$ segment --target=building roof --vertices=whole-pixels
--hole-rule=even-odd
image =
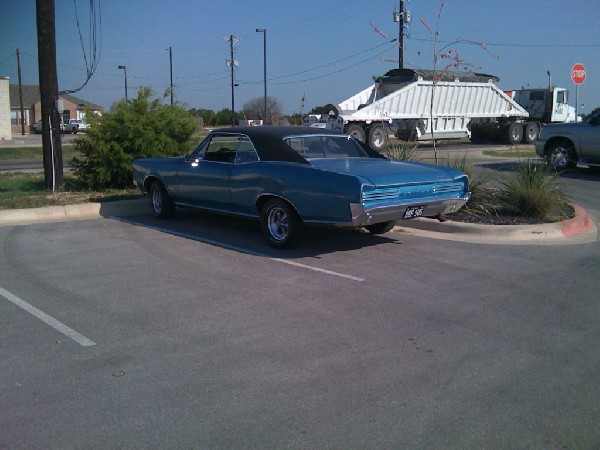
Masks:
[[[41,97],[38,85],[22,85],[23,101],[23,108],[30,108],[36,103],[41,101]],[[59,97],[69,101],[78,105],[83,105],[84,108],[94,111],[95,110],[104,110],[101,106],[68,94],[60,94]],[[10,105],[11,109],[20,108],[19,86],[14,84],[10,84],[9,87]]]

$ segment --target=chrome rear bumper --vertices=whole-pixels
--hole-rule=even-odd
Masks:
[[[464,206],[470,198],[470,192],[465,197],[446,199],[437,199],[433,201],[426,198],[418,200],[399,204],[387,205],[379,205],[367,208],[364,204],[351,203],[350,206],[352,217],[352,226],[361,226],[390,221],[403,220],[405,212],[409,207],[423,206],[423,217],[430,217],[454,213]]]

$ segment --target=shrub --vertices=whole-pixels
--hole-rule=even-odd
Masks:
[[[399,143],[398,142],[388,143],[384,149],[382,153],[386,158],[392,159],[410,161],[416,161],[416,151],[417,145],[413,143],[403,141]]]
[[[538,165],[531,161],[520,162],[515,173],[500,181],[502,188],[500,199],[507,208],[525,216],[532,217],[545,221],[552,221],[552,217],[561,217],[561,213],[568,207],[564,184],[550,166],[544,164]]]
[[[448,156],[444,164],[444,165],[458,169],[465,173],[469,178],[469,189],[471,193],[471,203],[476,203],[483,194],[483,190],[485,183],[485,181],[481,175],[475,175],[474,166],[467,158],[467,157],[464,153],[463,155],[452,159]]]
[[[75,141],[76,149],[82,154],[82,158],[73,158],[74,173],[88,188],[98,190],[129,187],[132,182],[132,160],[139,158],[183,155],[191,149],[191,139],[198,128],[197,121],[185,110],[179,106],[165,106],[158,100],[151,100],[152,92],[150,88],[140,88],[136,99],[119,102],[112,112],[106,113],[99,118],[90,117],[90,130],[83,136]]]

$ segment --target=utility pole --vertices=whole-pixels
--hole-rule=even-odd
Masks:
[[[54,0],[36,0],[36,14],[38,45],[39,84],[40,89],[44,172],[46,189],[54,191],[58,188],[62,188],[64,182],[63,175],[62,146],[60,132],[60,119],[58,109],[58,88],[56,60],[55,13],[55,7]]]
[[[259,28],[255,32],[263,32],[263,63],[264,85],[264,125],[267,125],[268,121],[267,120],[267,65],[266,42],[266,38],[267,30]]]
[[[170,103],[172,107],[174,103],[173,84],[173,75],[172,54],[172,47],[169,47],[169,51],[170,71]]]
[[[399,0],[399,11],[394,10],[393,15],[394,21],[399,23],[399,33],[398,37],[399,49],[399,69],[404,69],[404,26],[410,22],[410,12],[404,10],[404,0]]]
[[[128,101],[128,92],[127,73],[126,66],[124,65],[119,65],[117,69],[124,70],[124,76],[125,94],[125,98],[126,104]]]
[[[230,47],[230,60],[226,62],[231,68],[231,111],[232,109],[231,122],[232,126],[235,126],[235,99],[234,90],[235,86],[234,79],[234,67],[238,65],[237,61],[234,58],[234,45],[239,39],[230,34],[229,38],[223,38],[229,41]]]
[[[17,64],[18,73],[19,93],[20,106],[21,124],[21,129],[22,135],[25,135],[25,121],[23,101],[22,82],[21,70],[20,55],[20,50],[16,48]]]

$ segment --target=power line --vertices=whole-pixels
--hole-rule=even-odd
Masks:
[[[96,0],[89,0],[89,35],[90,39],[89,56],[89,63],[83,40],[77,7],[77,0],[73,0],[75,11],[76,23],[86,69],[86,79],[82,85],[79,88],[61,91],[65,94],[71,94],[82,90],[87,84],[95,72],[100,61],[101,49],[101,37],[98,42],[97,35],[99,30],[101,34],[101,16],[100,5],[96,6]]]
[[[1,66],[10,59],[14,56],[15,56],[15,52],[12,53],[6,58],[1,62],[0,61],[0,66]]]
[[[552,48],[554,47],[577,48],[596,47],[600,47],[600,44],[566,44],[562,43],[558,44],[522,44],[500,43],[490,43],[486,42],[485,44],[486,46],[509,47],[548,47]],[[414,41],[426,42],[430,43],[430,39],[426,38],[407,38]],[[451,44],[457,42],[456,40],[438,40],[437,43]],[[473,42],[461,42],[466,44],[479,45],[479,43]]]

